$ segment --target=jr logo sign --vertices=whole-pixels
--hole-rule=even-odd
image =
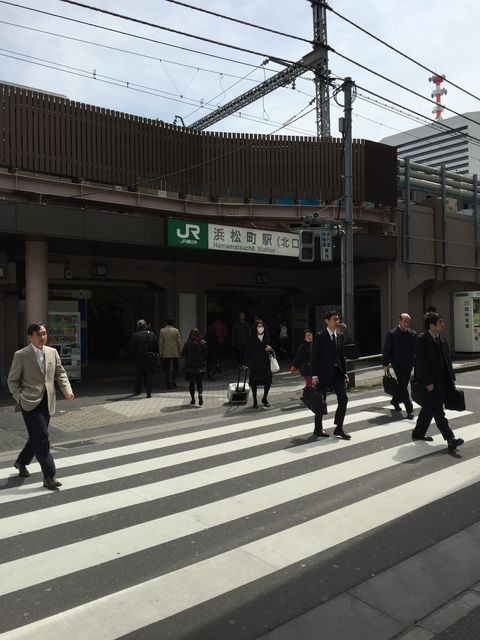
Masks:
[[[202,222],[198,223],[190,222],[173,218],[168,218],[168,245],[172,246],[188,248],[197,248],[208,249],[208,224]]]
[[[179,239],[187,240],[191,238],[196,241],[200,241],[200,229],[199,225],[195,224],[191,224],[187,223],[185,226],[185,230],[182,232],[180,228],[176,228],[176,234]]]

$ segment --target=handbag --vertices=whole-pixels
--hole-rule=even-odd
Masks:
[[[303,401],[305,404],[314,414],[325,415],[327,414],[327,405],[325,397],[318,386],[308,386],[304,388],[303,395]]]
[[[386,394],[393,396],[396,394],[398,386],[398,382],[396,378],[394,378],[389,372],[384,374],[383,379],[383,387]]]
[[[147,352],[146,357],[146,361],[147,363],[150,367],[155,368],[159,365],[160,361],[160,354],[156,352]]]
[[[458,389],[454,389],[447,393],[445,401],[445,408],[449,410],[458,411],[465,411],[466,407],[465,398],[463,390]]]
[[[425,404],[427,391],[425,385],[412,378],[411,383],[411,394],[412,400],[422,407]]]
[[[272,373],[272,374],[276,373],[280,371],[280,366],[277,359],[274,351],[270,351],[272,352],[269,352],[270,365],[270,369]]]

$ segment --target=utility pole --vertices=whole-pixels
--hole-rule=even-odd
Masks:
[[[314,40],[313,45],[314,50],[319,50],[322,54],[321,59],[315,67],[314,72],[315,76],[316,98],[316,104],[317,136],[320,138],[330,137],[329,80],[328,55],[327,28],[326,8],[324,3],[317,0],[309,0],[312,6],[313,12]]]
[[[352,123],[352,88],[354,84],[351,77],[346,77],[343,85],[344,97],[344,118],[339,122],[343,137],[344,148],[343,175],[344,182],[345,232],[342,238],[341,275],[342,285],[342,299],[343,319],[348,328],[348,333],[353,341],[355,336],[354,295],[354,270],[353,247],[353,168]]]

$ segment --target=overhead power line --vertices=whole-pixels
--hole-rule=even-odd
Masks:
[[[29,7],[5,0],[0,0],[0,3],[51,16],[119,34],[163,45],[230,62],[255,68],[258,66],[241,61],[177,45],[142,36],[92,23]],[[435,104],[433,100],[431,100],[376,72],[329,47],[330,51],[352,63],[398,86],[403,89],[411,92],[415,95]],[[340,14],[324,3],[318,0],[319,4],[325,5],[327,9],[366,33],[380,42],[391,48],[413,62],[417,62],[382,40]],[[454,86],[474,97],[478,99],[477,97],[458,86],[451,81],[448,81]],[[469,119],[462,114],[446,107],[446,109],[451,111],[457,115]],[[61,1],[73,4],[72,0],[59,0]],[[418,63],[423,68],[433,73],[433,71]],[[310,81],[310,78],[301,78]],[[92,9],[100,11],[97,7]],[[476,121],[471,120],[476,124]]]
[[[230,90],[234,87],[239,84],[244,80],[250,79],[247,77],[256,71],[261,68],[262,65],[260,65],[254,69],[250,71],[243,77],[239,79],[224,89],[219,93],[209,100],[209,103],[211,103],[219,97],[226,94],[226,92]],[[186,119],[190,117],[195,113],[202,109],[202,105],[201,105],[183,117]],[[256,80],[255,82],[258,86],[259,83]]]
[[[241,65],[255,68],[257,65],[234,59],[224,56],[169,43],[152,38],[113,28],[86,21],[39,9],[26,6],[6,0],[0,0],[0,3],[44,15],[94,28],[124,36],[131,37],[140,40],[170,47],[176,49],[193,53]],[[277,62],[276,58],[271,58],[273,62]],[[274,71],[272,69],[267,70]]]
[[[446,124],[444,121],[431,119],[416,111],[378,94],[366,88],[356,84],[357,88],[378,98],[384,100],[389,103],[401,109],[403,109],[415,115],[425,119],[429,121],[428,125],[429,124],[433,124],[441,127],[445,130],[452,132],[456,135],[460,135],[476,142],[476,143],[480,143],[480,139],[472,135],[456,129]]]
[[[150,87],[124,80],[100,74],[95,71],[69,66],[53,61],[43,59],[25,54],[14,52],[8,52],[10,50],[0,49],[0,56],[49,69],[118,87],[167,100],[180,103],[189,106],[195,106],[200,105],[200,107],[212,111],[216,109],[216,105],[195,99]],[[249,113],[241,112],[235,116],[245,120],[264,123],[270,126],[281,125],[276,121],[269,121]],[[309,131],[290,127],[286,125],[282,126],[300,134],[314,135]]]
[[[345,21],[375,40],[382,44],[388,48],[416,65],[431,74],[436,76],[437,72],[431,69],[387,42],[338,12],[328,5],[328,3],[318,0],[318,4],[324,7],[341,19]],[[480,98],[447,78],[444,80],[454,87],[477,100],[480,100]]]
[[[438,105],[435,101],[412,89],[368,67],[329,47],[329,50],[336,55],[372,74],[416,96],[436,106]],[[479,122],[451,108],[444,106],[444,109],[449,111],[478,126]]]
[[[216,107],[204,102],[178,95],[142,85],[96,73],[93,75],[93,71],[60,64],[56,62],[14,52],[9,52],[16,55],[10,55],[6,53],[0,53],[1,56],[50,69],[115,86],[191,106],[195,106],[199,104],[201,108],[213,111]],[[480,146],[480,140],[464,132],[452,128],[436,120],[430,119],[423,115],[406,107],[365,89],[366,92],[388,101],[390,105],[381,103],[359,93],[359,97],[381,108],[386,109],[409,120],[434,127],[453,137],[463,137],[468,139],[476,146]],[[278,121],[269,121],[249,113],[242,112],[232,115],[248,121],[257,122],[271,126],[279,125]],[[314,135],[311,131],[294,128],[289,126],[290,119],[282,126],[299,134]],[[374,121],[374,123],[389,127],[385,123]],[[313,96],[300,92],[313,100]],[[369,121],[365,116],[355,115]],[[410,113],[401,110],[407,109]],[[293,118],[297,119],[297,113]]]
[[[153,27],[169,31],[190,37],[198,38],[202,40],[222,46],[230,47],[248,53],[256,55],[265,56],[271,59],[267,54],[257,52],[234,45],[223,43],[207,38],[184,32],[129,16],[96,7],[73,0],[58,0],[61,2],[99,12],[105,14]],[[328,50],[355,65],[410,93],[427,101],[432,104],[437,105],[434,101],[384,75],[377,72],[328,46]],[[470,121],[475,124],[479,124],[476,121],[449,107],[444,107],[449,111]],[[291,61],[284,61],[291,65],[296,64]]]
[[[85,9],[125,20],[146,26],[155,28],[179,35],[200,40],[207,43],[232,49],[253,55],[265,58],[272,59],[271,55],[229,43],[225,43],[217,40],[196,34],[193,34],[169,27],[112,11],[72,0],[59,0],[60,2]],[[287,64],[293,64],[293,61],[287,60],[283,60]]]
[[[395,114],[414,122],[419,123],[425,126],[429,126],[443,133],[455,141],[460,136],[461,138],[463,132],[456,130],[450,132],[436,125],[438,121],[434,120],[425,121],[425,116],[417,117],[412,114],[405,113],[400,109],[395,108],[393,105],[386,104],[374,99],[357,91],[357,97],[362,100],[377,107]],[[355,112],[353,116],[368,120],[381,126],[387,127],[397,132],[419,141],[424,140],[421,136],[416,135],[412,132],[408,132],[394,128],[390,125],[367,118]],[[474,146],[480,149],[480,144],[469,138],[469,142]],[[470,154],[470,157],[480,161],[479,157]]]
[[[201,71],[212,74],[239,79],[244,79],[256,83],[260,81],[253,79],[247,77],[249,75],[241,76],[227,72],[179,62],[135,51],[130,50],[80,38],[54,32],[16,23],[0,20],[0,24],[3,24],[26,30],[76,42],[106,49],[117,52],[140,57],[154,61],[166,63],[182,67]],[[240,64],[251,67],[253,71],[258,70],[260,66],[236,61]],[[277,72],[277,70],[263,66],[268,71]]]
[[[140,23],[149,26],[162,29],[190,37],[196,38],[222,46],[230,47],[248,53],[255,55],[260,55],[264,56],[268,54],[261,54],[257,52],[234,45],[223,43],[197,35],[191,34],[153,23],[113,12],[73,0],[58,0],[61,2],[114,16]],[[374,74],[383,79],[390,82],[403,89],[408,91],[417,96],[435,105],[437,104],[434,101],[411,89],[394,81],[379,73],[374,71],[344,55],[330,47],[326,48],[337,55],[367,71]],[[460,115],[474,123],[478,124],[477,122],[446,106],[445,109],[457,115]],[[384,41],[380,41],[384,44],[413,61],[413,59],[388,44]],[[324,6],[328,9],[331,9],[327,3],[319,2],[320,6]],[[434,74],[435,72],[422,65],[421,66]],[[345,19],[354,26],[359,26],[347,19]],[[253,25],[257,28],[261,29],[264,27],[257,25]],[[284,61],[288,64],[293,64],[292,61]],[[467,92],[470,95],[478,99],[474,94]],[[369,36],[378,38],[368,32]],[[343,18],[343,16],[334,12],[337,15]]]
[[[176,0],[164,0],[167,2],[207,14],[250,27],[261,30],[292,39],[308,43],[312,45],[312,41],[302,37],[280,31],[267,27],[259,25],[213,11],[209,10]]]
[[[319,59],[323,56],[323,52],[318,49],[313,49],[299,61],[283,70],[236,98],[221,106],[214,112],[201,118],[190,125],[194,129],[204,129],[219,121],[238,110],[266,95],[277,88],[285,86],[291,83],[298,76],[302,74],[308,69],[317,64]]]

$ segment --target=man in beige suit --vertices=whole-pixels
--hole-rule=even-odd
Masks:
[[[55,389],[55,380],[68,401],[74,397],[68,378],[56,349],[46,346],[47,338],[47,330],[44,322],[29,324],[27,335],[30,345],[18,351],[14,355],[7,382],[11,393],[22,413],[29,437],[25,446],[18,456],[14,466],[19,472],[19,477],[29,477],[27,466],[35,456],[40,464],[44,478],[43,483],[46,488],[53,490],[62,485],[55,477],[56,473],[55,465],[50,449],[48,429],[50,417],[55,411],[56,402]]]
[[[182,351],[181,338],[179,330],[173,326],[173,319],[168,318],[166,325],[160,330],[159,347],[160,356],[163,360],[163,367],[166,389],[176,388],[176,378],[179,366],[179,359]]]

